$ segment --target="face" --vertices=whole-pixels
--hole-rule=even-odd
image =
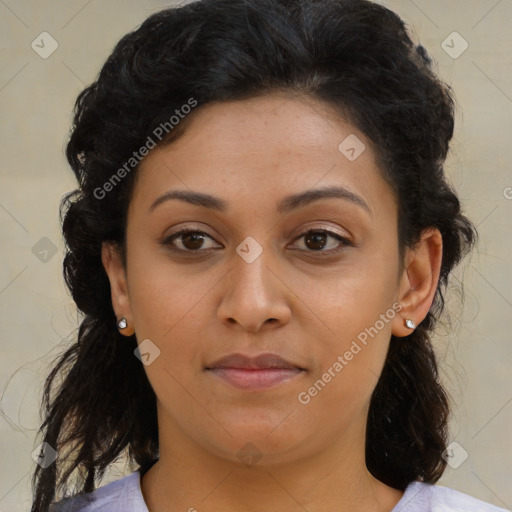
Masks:
[[[160,429],[215,455],[236,461],[250,442],[270,463],[297,459],[349,441],[362,441],[369,401],[383,366],[390,338],[400,319],[397,306],[401,288],[397,231],[397,204],[392,190],[380,175],[372,145],[368,138],[322,102],[275,94],[250,100],[207,105],[195,112],[182,137],[168,145],[153,149],[140,165],[128,213],[127,230],[127,266],[120,279],[124,284],[112,289],[116,313],[129,319],[151,362],[143,367],[157,396]],[[266,353],[276,354],[289,363],[289,369],[229,369],[215,365],[216,361],[235,352],[250,357]],[[201,204],[164,196],[172,191],[207,194],[217,201]],[[329,187],[339,192],[296,200],[288,198]]]

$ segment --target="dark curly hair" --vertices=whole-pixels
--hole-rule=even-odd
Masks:
[[[444,308],[443,292],[452,268],[470,251],[478,235],[474,226],[462,213],[458,197],[445,177],[443,168],[454,126],[454,104],[450,88],[435,76],[427,50],[412,42],[401,19],[390,10],[367,0],[201,0],[154,14],[118,42],[95,81],[80,93],[75,104],[73,128],[65,153],[78,181],[78,189],[63,197],[60,211],[66,245],[63,276],[82,315],[77,341],[61,354],[46,380],[42,402],[45,420],[40,429],[45,441],[59,452],[56,461],[45,469],[37,465],[33,475],[34,499],[31,512],[48,512],[54,499],[68,495],[73,481],[75,493],[92,492],[109,466],[121,455],[145,471],[159,458],[156,398],[143,367],[133,353],[138,344],[134,336],[128,340],[118,332],[110,294],[110,284],[101,260],[102,241],[116,242],[125,257],[125,232],[127,211],[137,170],[136,166],[101,200],[98,191],[156,129],[193,97],[198,104],[190,118],[205,104],[256,97],[275,91],[286,91],[325,102],[369,137],[376,147],[381,172],[397,196],[399,246],[402,262],[406,247],[413,247],[427,227],[438,228],[442,234],[443,250],[440,278],[432,307],[420,326],[404,339],[392,336],[384,368],[372,396],[367,423],[366,462],[369,471],[385,484],[402,490],[414,479],[434,484],[441,476],[446,464],[442,457],[447,442],[448,396],[439,381],[437,364],[430,338]],[[187,127],[187,117],[158,144],[171,143]]]

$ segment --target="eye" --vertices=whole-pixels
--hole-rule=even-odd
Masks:
[[[212,240],[214,239],[207,234],[198,230],[183,229],[166,238],[162,243],[165,245],[171,245],[173,249],[186,252],[199,252],[200,249],[204,249],[203,244],[206,238]],[[175,240],[179,240],[182,247],[176,247]],[[205,249],[211,249],[210,247]]]
[[[347,239],[332,231],[321,229],[314,229],[306,232],[299,236],[296,240],[304,239],[304,243],[309,250],[308,252],[326,252],[330,253],[337,252],[343,248],[343,246],[352,246],[353,244]],[[329,238],[338,240],[337,245],[335,242],[334,247],[328,248],[328,251],[323,249],[328,245],[327,241]]]
[[[296,241],[304,238],[306,248],[311,250],[307,252],[326,252],[330,253],[337,252],[345,246],[352,246],[353,244],[347,239],[332,231],[321,229],[309,230],[298,237]],[[202,252],[201,250],[213,249],[213,247],[204,247],[204,243],[206,239],[215,240],[206,233],[199,230],[183,229],[168,237],[161,243],[164,245],[170,245],[172,249],[183,252]],[[327,242],[329,238],[337,240],[337,244],[327,250],[323,249],[328,245]],[[179,242],[178,247],[175,242],[178,240]]]

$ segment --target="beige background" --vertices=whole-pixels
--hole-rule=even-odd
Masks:
[[[64,347],[66,336],[76,327],[76,309],[64,287],[61,268],[63,251],[57,208],[62,195],[76,186],[63,155],[74,99],[84,86],[92,81],[117,40],[155,11],[173,4],[165,1],[75,0],[64,1],[0,0],[0,70],[1,154],[0,221],[2,236],[0,275],[0,313],[2,361],[0,367],[1,414],[0,421],[0,512],[21,512],[31,508],[30,476],[35,463],[30,455],[41,440],[35,438],[41,389],[48,363]],[[457,289],[447,294],[453,322],[439,327],[436,343],[440,356],[443,376],[455,402],[451,436],[469,455],[458,468],[448,468],[440,483],[508,509],[512,507],[511,433],[512,397],[510,320],[512,311],[511,229],[512,225],[512,34],[512,2],[508,0],[392,0],[384,2],[414,27],[414,33],[434,57],[439,75],[454,87],[459,106],[456,135],[446,170],[459,193],[467,214],[477,225],[481,236],[478,248],[457,275],[465,284],[465,306],[461,308]],[[56,51],[44,60],[30,45],[45,30],[59,43]],[[446,38],[452,54],[463,49],[463,40],[451,35],[456,30],[470,46],[457,59],[447,54],[441,45]],[[110,473],[104,482],[130,471],[122,465]],[[460,463],[462,451],[456,445],[452,460]]]

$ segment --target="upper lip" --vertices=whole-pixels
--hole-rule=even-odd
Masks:
[[[252,369],[304,369],[284,359],[276,354],[270,353],[266,353],[253,357],[248,356],[240,353],[234,353],[223,357],[206,367],[206,369],[221,368]]]

